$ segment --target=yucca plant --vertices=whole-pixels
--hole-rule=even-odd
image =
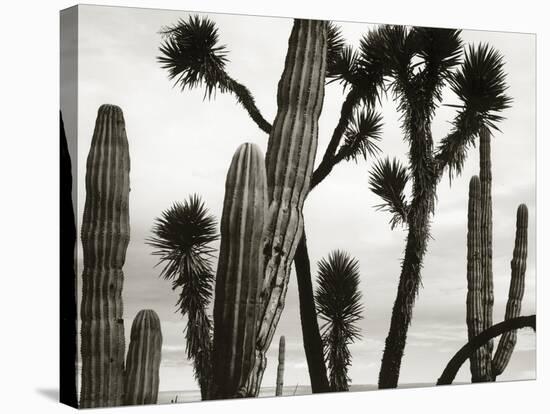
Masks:
[[[379,149],[376,144],[380,137],[382,126],[381,117],[373,108],[380,97],[384,75],[382,61],[370,52],[370,46],[379,35],[376,29],[364,36],[360,50],[356,51],[350,46],[346,46],[340,30],[336,25],[329,23],[327,31],[326,75],[327,83],[338,81],[343,85],[346,93],[338,121],[322,159],[311,178],[310,190],[324,180],[341,160],[357,160],[375,154]],[[183,90],[203,86],[205,90],[205,97],[211,98],[216,90],[222,93],[233,93],[260,129],[268,134],[271,130],[271,125],[261,114],[250,91],[227,74],[225,67],[228,60],[228,49],[219,43],[219,33],[212,20],[191,15],[187,20],[180,20],[175,25],[161,29],[163,37],[158,61],[168,72],[169,78],[174,80]],[[304,230],[294,257],[300,298],[300,311],[305,349],[313,392],[325,392],[330,389],[323,359],[322,345],[314,302],[310,264]]]
[[[351,380],[348,375],[348,369],[351,364],[352,357],[348,346],[361,337],[360,330],[357,324],[362,318],[363,306],[361,302],[362,297],[359,287],[360,278],[358,261],[345,252],[337,250],[330,253],[327,259],[322,259],[318,264],[318,286],[315,293],[315,299],[319,316],[324,322],[321,328],[325,359],[329,370],[330,386],[332,391],[348,391]]]
[[[379,380],[379,388],[392,388],[397,386],[401,362],[405,347],[408,328],[412,318],[412,312],[421,281],[421,270],[430,234],[430,222],[434,209],[437,185],[445,168],[449,169],[450,176],[460,173],[468,151],[482,127],[496,128],[496,123],[502,119],[498,113],[509,106],[510,100],[504,93],[506,88],[502,66],[502,58],[498,52],[485,46],[470,47],[460,68],[456,70],[461,61],[463,51],[459,30],[420,28],[409,28],[401,26],[383,26],[380,30],[380,43],[373,46],[381,60],[386,62],[389,89],[398,103],[405,141],[409,144],[408,167],[403,167],[397,162],[382,161],[370,175],[371,189],[383,199],[383,204],[377,207],[392,212],[391,227],[399,223],[407,224],[408,231],[397,295],[393,308],[390,329],[386,340]],[[441,103],[443,87],[450,86],[461,101],[450,134],[442,140],[438,148],[434,149],[431,124],[435,111]],[[408,198],[404,192],[407,182],[411,182],[411,194]]]
[[[172,288],[179,291],[179,297],[176,306],[183,316],[188,316],[187,326],[185,332],[187,357],[193,360],[195,377],[200,385],[202,399],[207,399],[211,373],[212,321],[206,310],[212,298],[212,286],[214,278],[214,272],[212,267],[213,249],[210,245],[219,238],[216,219],[212,216],[198,195],[191,195],[184,203],[176,202],[156,219],[153,229],[153,236],[146,242],[156,250],[152,253],[160,257],[158,265],[163,266],[160,276],[172,282]]]
[[[161,31],[163,39],[160,49],[161,55],[157,58],[163,68],[168,70],[169,76],[182,90],[205,86],[205,97],[211,98],[217,89],[220,93],[232,93],[253,119],[264,132],[269,133],[272,126],[265,120],[258,109],[250,92],[245,86],[234,79],[227,73],[225,68],[228,51],[226,46],[219,43],[218,29],[212,20],[191,15],[187,20],[181,19],[173,26],[164,27]]]

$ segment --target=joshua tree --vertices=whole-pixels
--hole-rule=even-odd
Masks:
[[[176,202],[156,220],[152,231],[154,236],[148,239],[147,243],[156,249],[153,254],[159,256],[159,265],[164,265],[160,276],[172,282],[172,289],[180,289],[180,296],[176,305],[183,316],[187,315],[188,319],[186,330],[186,348],[188,358],[193,359],[195,377],[200,385],[202,398],[206,399],[211,371],[212,321],[206,310],[212,298],[212,285],[214,277],[211,260],[213,251],[211,243],[218,239],[216,220],[208,211],[198,195],[193,195],[183,203]]]
[[[405,140],[409,145],[408,169],[403,168],[397,161],[382,160],[371,174],[371,189],[383,199],[383,204],[377,207],[389,210],[392,214],[391,224],[404,223],[409,227],[397,295],[393,309],[390,328],[386,341],[379,378],[379,388],[396,388],[408,329],[412,316],[412,311],[421,281],[421,270],[430,234],[430,219],[434,209],[437,185],[445,168],[449,169],[449,176],[460,173],[469,148],[482,128],[496,128],[496,123],[502,119],[498,113],[509,106],[510,100],[504,93],[506,89],[502,58],[499,53],[485,45],[476,48],[470,47],[459,70],[455,72],[455,68],[460,62],[462,54],[460,31],[456,30],[384,26],[380,32],[384,41],[379,44],[378,55],[386,64],[389,89],[398,103],[398,109],[402,115],[402,128]],[[450,134],[443,139],[435,151],[431,129],[431,122],[435,111],[441,102],[443,88],[447,83],[461,101]],[[404,194],[406,181],[412,181],[412,193],[409,200]]]
[[[328,24],[327,35],[326,82],[340,81],[347,94],[341,110],[340,117],[321,162],[313,173],[308,191],[313,188],[329,175],[335,165],[344,160],[355,160],[378,152],[376,142],[380,137],[382,123],[380,115],[372,109],[379,96],[383,79],[382,63],[378,57],[370,53],[370,45],[380,40],[376,29],[363,37],[359,52],[345,45],[339,29],[334,25]],[[182,89],[205,86],[205,97],[211,98],[215,90],[225,93],[232,93],[262,131],[270,134],[271,124],[265,120],[256,106],[251,93],[246,87],[232,78],[225,70],[228,52],[226,47],[218,44],[218,31],[213,22],[207,18],[202,19],[196,16],[161,30],[164,37],[159,60],[162,66]],[[294,257],[299,290],[301,318],[304,342],[313,392],[324,392],[330,390],[323,358],[323,353],[314,301],[309,258],[304,230]]]
[[[350,379],[348,375],[348,368],[351,364],[351,354],[348,346],[360,337],[360,330],[356,323],[362,318],[363,307],[361,303],[361,293],[359,289],[359,262],[344,252],[337,250],[329,254],[327,261],[323,259],[319,262],[318,285],[315,296],[318,312],[324,323],[321,329],[325,356],[330,373],[330,386],[332,391],[348,391]]]

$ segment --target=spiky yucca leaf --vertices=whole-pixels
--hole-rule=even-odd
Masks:
[[[387,157],[378,161],[371,172],[369,178],[370,190],[383,199],[383,203],[376,206],[377,209],[390,212],[392,216],[390,223],[392,230],[396,225],[406,223],[409,207],[405,193],[405,188],[410,178],[406,168],[395,158],[391,160]]]
[[[470,45],[461,68],[453,77],[451,81],[451,88],[463,103],[463,108],[478,116],[485,126],[497,129],[495,123],[500,121],[504,118],[498,113],[510,107],[512,100],[506,93],[507,87],[503,56],[495,49],[487,44],[482,44],[477,47]]]
[[[214,22],[208,18],[202,18],[196,15],[186,20],[180,19],[177,24],[162,29],[161,33],[164,38],[160,48],[161,55],[157,59],[164,69],[168,70],[169,78],[174,80],[183,90],[187,88],[192,89],[204,85],[206,89],[205,96],[210,98],[217,88],[224,93],[227,89],[227,75],[225,71],[225,65],[227,61],[227,49],[225,45],[219,45],[219,39],[218,30]]]
[[[358,63],[358,55],[352,46],[346,45],[341,48],[338,54],[331,59],[330,64],[327,58],[327,83],[338,82],[344,86],[344,89],[350,86],[355,86],[358,82],[359,72]]]
[[[188,321],[186,329],[186,347],[188,359],[194,359],[195,376],[199,382],[204,395],[210,373],[210,361],[212,321],[206,310],[212,298],[212,285],[214,278],[212,263],[213,249],[210,244],[218,239],[216,219],[211,215],[198,195],[193,195],[183,203],[176,202],[156,220],[152,231],[154,236],[146,240],[155,250],[153,254],[160,257],[158,264],[163,266],[160,276],[172,281],[173,290],[180,289],[180,295],[176,305],[182,315],[188,315]]]
[[[169,78],[175,80],[175,84],[180,86],[182,90],[205,86],[205,97],[210,99],[216,90],[222,93],[232,93],[236,98],[238,103],[244,107],[254,122],[266,133],[270,133],[271,125],[261,114],[249,89],[227,74],[225,67],[227,60],[227,49],[225,45],[220,45],[218,31],[215,23],[208,18],[201,18],[197,15],[190,17],[186,20],[180,19],[177,24],[162,29],[163,40],[160,47],[161,56],[157,58],[162,67],[168,70]]]
[[[337,250],[330,253],[327,259],[322,259],[318,264],[318,286],[315,293],[315,298],[318,314],[324,322],[321,328],[325,357],[330,373],[331,388],[335,391],[344,391],[349,389],[349,383],[348,368],[351,363],[351,354],[348,346],[361,336],[357,323],[362,317],[363,307],[361,303],[362,295],[359,289],[360,278],[358,261],[345,252]]]
[[[412,31],[411,35],[414,39],[416,54],[421,60],[416,64],[423,65],[421,76],[425,84],[424,91],[427,99],[426,103],[432,111],[435,110],[437,103],[441,101],[442,97],[442,89],[446,82],[451,81],[454,68],[460,63],[462,55],[461,30],[435,28],[415,27]]]
[[[344,141],[337,154],[337,159],[356,160],[360,156],[366,159],[367,155],[372,156],[376,155],[381,150],[376,143],[381,140],[383,123],[381,114],[370,107],[360,110],[356,109],[344,134]]]
[[[440,172],[448,166],[449,178],[460,174],[469,148],[475,144],[475,139],[482,127],[491,128],[498,130],[496,123],[500,122],[503,118],[500,113],[511,106],[512,98],[506,94],[507,87],[503,56],[495,49],[485,44],[481,44],[476,47],[470,45],[461,68],[453,76],[451,82],[451,88],[461,101],[456,115],[453,121],[453,128],[449,134],[440,141],[436,158]]]
[[[345,42],[340,27],[333,22],[329,22],[327,28],[327,49],[326,60],[327,80],[331,78],[334,68],[338,61],[340,57],[342,51],[345,45]]]

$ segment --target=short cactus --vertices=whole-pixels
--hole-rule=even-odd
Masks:
[[[122,404],[125,341],[122,315],[123,309],[122,299],[123,273],[122,269],[129,240],[129,182],[130,160],[123,113],[119,107],[111,105],[102,105],[99,109],[87,162],[86,181],[86,196],[81,233],[83,249],[83,260],[81,318],[81,342],[82,374],[80,404],[81,408],[115,406]]]
[[[276,391],[276,396],[283,396],[284,379],[285,359],[285,337],[281,335],[279,343],[278,366],[277,370]]]
[[[162,337],[160,319],[154,310],[141,310],[136,316],[132,324],[130,340],[126,361],[124,405],[136,405],[157,404],[159,385],[159,372],[161,359]]]
[[[213,361],[214,383],[213,394],[215,398],[228,398],[240,395],[254,362],[257,328],[260,311],[260,290],[262,285],[263,267],[263,258],[261,246],[265,218],[267,214],[267,191],[264,159],[257,145],[246,143],[240,146],[233,157],[227,176],[221,226],[221,240],[219,260],[216,278],[216,285],[214,309],[214,322]]]

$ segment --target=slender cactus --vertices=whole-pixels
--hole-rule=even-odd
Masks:
[[[160,319],[154,310],[140,310],[132,323],[130,342],[126,362],[124,403],[127,405],[136,405],[157,404],[159,385],[159,373],[161,358],[162,337]]]
[[[265,263],[265,275],[261,298],[262,302],[261,323],[259,329],[256,347],[255,366],[246,385],[246,394],[258,395],[266,363],[265,355],[270,345],[284,305],[291,264],[303,230],[303,221],[302,210],[305,198],[309,190],[317,145],[318,121],[323,103],[327,44],[327,22],[296,19],[289,40],[284,70],[278,86],[277,102],[278,110],[269,139],[266,157],[266,166],[269,197],[269,209],[264,243]]]
[[[283,394],[284,379],[285,359],[285,337],[281,335],[279,343],[278,366],[277,370],[276,391],[276,396],[282,396]]]
[[[216,277],[216,285],[214,309],[214,328],[213,357],[214,387],[213,394],[215,398],[225,398],[238,396],[241,388],[246,380],[254,362],[256,337],[260,311],[260,292],[263,273],[262,238],[265,218],[267,214],[267,190],[264,160],[259,148],[253,144],[245,143],[240,146],[234,155],[227,175],[221,227],[221,241],[219,261]]]
[[[122,109],[112,105],[102,105],[99,109],[87,163],[86,182],[86,196],[81,235],[83,247],[84,270],[82,276],[83,281],[81,311],[81,340],[82,374],[80,404],[81,408],[115,406],[122,404],[125,341],[124,336],[122,292],[123,282],[123,267],[130,234],[128,205],[129,199],[129,181],[130,159]]]
[[[521,308],[525,285],[525,277],[527,258],[528,236],[528,209],[525,204],[521,204],[517,210],[517,214],[515,244],[513,252],[513,258],[511,262],[511,276],[509,292],[505,315],[505,321],[520,316]],[[506,367],[509,361],[515,346],[517,338],[517,331],[513,330],[506,333],[501,337],[493,359],[493,373],[494,377],[500,375]]]
[[[481,333],[484,329],[483,318],[483,280],[480,251],[481,249],[481,186],[479,176],[473,176],[470,181],[469,190],[468,219],[467,250],[467,282],[468,286],[467,301],[467,315],[468,339],[470,340]],[[487,366],[486,347],[481,347],[474,352],[470,358],[470,368],[473,382],[478,382],[483,380],[487,375]]]
[[[492,215],[492,183],[491,160],[491,135],[488,127],[482,127],[479,134],[480,142],[480,175],[479,175],[481,186],[481,250],[482,293],[483,315],[483,329],[489,328],[493,323],[493,305],[494,301],[493,284],[492,255],[492,234],[493,230]],[[484,379],[494,379],[491,360],[493,352],[493,342],[491,338],[485,345],[484,344],[487,370],[487,377]],[[483,379],[483,375],[478,373],[480,380]]]

